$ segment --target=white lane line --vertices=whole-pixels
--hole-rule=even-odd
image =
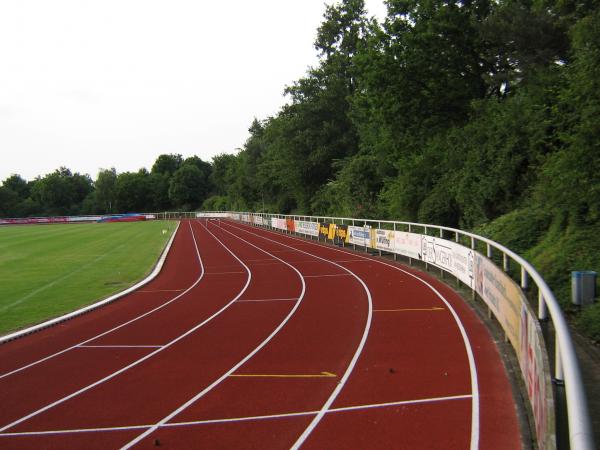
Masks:
[[[181,422],[166,423],[159,426],[159,428],[168,428],[185,427],[202,425],[264,420],[314,415],[320,411],[314,410],[312,411],[306,411],[276,414],[252,416],[202,420]],[[346,412],[361,411],[372,409],[440,402],[470,399],[472,395],[458,395],[452,396],[428,398],[372,404],[358,405],[328,409],[327,414]],[[33,431],[24,432],[4,433],[0,434],[0,438],[6,437],[53,435],[83,433],[121,431],[127,431],[143,429],[147,429],[153,426],[152,425],[136,425],[116,427],[91,428],[59,430]]]
[[[231,271],[227,272],[207,272],[206,275],[221,275],[238,274],[243,274],[246,272],[240,271]]]
[[[304,442],[322,419],[345,385],[355,366],[357,361],[361,354],[365,345],[370,329],[372,318],[372,310],[373,310],[371,293],[364,281],[349,269],[337,263],[307,252],[268,238],[259,234],[253,233],[247,230],[230,225],[234,228],[239,229],[247,233],[278,244],[304,254],[310,255],[316,258],[334,265],[345,271],[356,279],[362,286],[367,296],[368,308],[368,313],[361,339],[349,364],[345,372],[329,397],[315,417],[293,445],[291,449],[298,449]]]
[[[332,247],[286,235],[285,236],[263,228],[264,232],[281,236],[297,241],[339,252],[354,257],[384,265],[408,275],[424,284],[439,298],[447,305],[461,334],[469,362],[472,396],[472,415],[471,438],[470,450],[475,450],[479,448],[480,426],[480,414],[478,378],[474,356],[471,343],[464,327],[458,315],[455,310],[442,294],[438,290],[425,280],[416,275],[397,266],[372,258],[353,253],[348,250]],[[240,228],[230,224],[229,225],[235,228]]]
[[[164,346],[158,345],[79,345],[78,348],[161,348]]]
[[[200,282],[204,275],[204,269],[196,241],[190,223],[190,229],[193,238],[197,256],[200,266],[201,272],[198,279],[188,288],[180,294],[155,308],[131,319],[130,320],[79,343],[67,348],[30,363],[8,372],[0,374],[0,379],[4,378],[32,367],[56,357],[74,349],[81,345],[83,345],[93,341],[141,319],[165,307],[180,298]]]
[[[333,277],[350,276],[352,275],[348,273],[345,273],[341,274],[332,274],[314,275],[306,275],[305,278],[316,278]]]
[[[194,332],[206,324],[219,315],[235,302],[240,297],[241,297],[249,285],[252,276],[249,268],[234,254],[223,244],[217,238],[217,241],[243,265],[248,272],[248,277],[245,285],[235,298],[233,299],[219,310],[203,321],[161,347],[126,366],[89,385],[82,388],[62,398],[12,422],[0,428],[0,433],[31,418],[83,393],[105,382],[138,365],[170,347]],[[200,280],[200,277],[192,286],[181,295],[195,287]],[[200,256],[193,232],[192,234],[198,254]]]
[[[281,259],[255,245],[240,238],[227,230],[218,227],[234,237],[268,255],[280,261],[295,271],[299,277],[302,284],[302,288],[298,300],[288,314],[272,332],[272,333],[240,361],[232,367],[219,378],[212,383],[148,429],[123,446],[122,450],[128,449],[149,435],[164,424],[190,406],[222,382],[249,360],[267,344],[287,323],[294,314],[302,302],[306,291],[306,285],[302,274],[295,267]],[[202,224],[211,235],[217,239],[208,228],[206,225]]]
[[[250,299],[238,300],[238,303],[245,302],[263,302],[284,301],[295,301],[299,298],[295,297],[293,298],[281,298],[261,299]]]

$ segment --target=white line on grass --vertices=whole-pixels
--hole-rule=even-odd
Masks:
[[[3,312],[12,308],[22,303],[40,293],[52,287],[58,283],[82,271],[103,259],[108,255],[118,250],[126,244],[124,243],[113,248],[92,260],[78,267],[74,270],[57,278],[50,282],[40,287],[11,303],[0,307],[0,312]]]

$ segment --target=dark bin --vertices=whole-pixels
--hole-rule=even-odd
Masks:
[[[596,294],[596,279],[597,273],[593,271],[573,271],[571,279],[572,283],[572,302],[577,305],[582,306],[593,304]]]

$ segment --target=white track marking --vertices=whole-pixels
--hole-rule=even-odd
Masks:
[[[283,301],[294,301],[298,300],[297,296],[296,298],[282,298],[262,299],[250,299],[238,300],[238,303],[245,302],[264,302]]]
[[[331,277],[350,276],[352,275],[348,273],[343,273],[341,274],[333,274],[315,275],[307,275],[304,277],[309,278],[316,278]]]
[[[272,333],[240,361],[232,367],[219,378],[155,424],[144,432],[123,446],[123,450],[130,448],[190,406],[213,389],[249,360],[267,344],[287,323],[297,310],[301,303],[306,291],[306,285],[302,273],[292,265],[255,245],[240,238],[227,230],[220,228],[225,232],[266,254],[280,261],[295,271],[299,277],[302,284],[302,289],[297,301],[288,314],[272,332]],[[206,225],[202,224],[211,235],[213,235]]]
[[[0,428],[0,433],[31,418],[81,394],[117,376],[149,359],[173,345],[196,331],[219,315],[233,304],[243,295],[250,283],[252,277],[250,269],[232,252],[219,240],[215,238],[218,242],[247,269],[248,277],[246,283],[239,293],[228,303],[209,317],[179,336],[156,350],[136,360],[130,364],[110,374],[103,378],[35,411]],[[188,290],[193,288],[200,280],[199,278]]]
[[[324,245],[316,242],[308,241],[294,237],[277,233],[266,229],[262,229],[263,231],[304,243],[339,252],[347,255],[387,266],[395,270],[397,270],[418,280],[434,292],[448,307],[461,334],[469,362],[472,394],[472,415],[471,438],[470,450],[475,450],[479,448],[480,423],[479,410],[479,397],[478,378],[474,356],[471,344],[465,329],[458,315],[452,306],[438,290],[425,280],[416,275],[397,266],[372,258],[353,253],[351,251],[334,247]],[[237,229],[244,229],[227,222],[225,223]]]
[[[357,348],[346,370],[337,385],[315,417],[293,445],[291,449],[298,449],[304,442],[322,419],[345,385],[355,366],[357,361],[361,354],[366,342],[370,329],[372,318],[372,299],[370,291],[364,281],[349,269],[337,263],[318,256],[311,253],[268,238],[259,234],[253,233],[243,228],[235,227],[247,233],[288,248],[298,252],[306,254],[335,265],[354,277],[362,286],[367,296],[368,308],[367,318],[361,339]]]
[[[159,428],[171,428],[195,426],[202,425],[264,420],[315,415],[319,412],[319,410],[307,411],[265,415],[202,420],[192,421],[167,423],[160,425]],[[454,396],[439,397],[371,404],[334,408],[329,409],[326,414],[345,412],[361,411],[371,409],[421,404],[470,399],[472,395],[458,395]],[[35,431],[7,433],[0,434],[0,438],[5,437],[33,436],[52,435],[119,431],[127,431],[147,429],[153,426],[152,425],[136,425],[116,427],[92,428],[61,430]]]
[[[199,252],[197,243],[190,224],[190,229],[191,230],[197,256],[200,266],[201,272],[197,280],[188,288],[180,294],[155,308],[132,319],[108,330],[79,343],[67,348],[49,355],[33,362],[8,372],[0,374],[0,379],[4,378],[27,369],[77,348],[79,346],[86,344],[109,334],[149,315],[165,307],[180,298],[200,282],[204,275],[204,266]]]
[[[238,274],[242,274],[246,272],[238,271],[230,271],[228,272],[207,272],[206,275],[221,275]]]
[[[79,345],[78,348],[161,348],[164,346],[158,345]]]

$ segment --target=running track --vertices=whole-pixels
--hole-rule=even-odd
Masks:
[[[378,258],[232,222],[207,220],[182,222],[161,274],[150,283],[122,299],[78,318],[0,346],[0,449],[210,448],[439,449],[519,449],[521,442],[516,410],[506,372],[490,335],[478,318],[455,292],[428,275]]]

